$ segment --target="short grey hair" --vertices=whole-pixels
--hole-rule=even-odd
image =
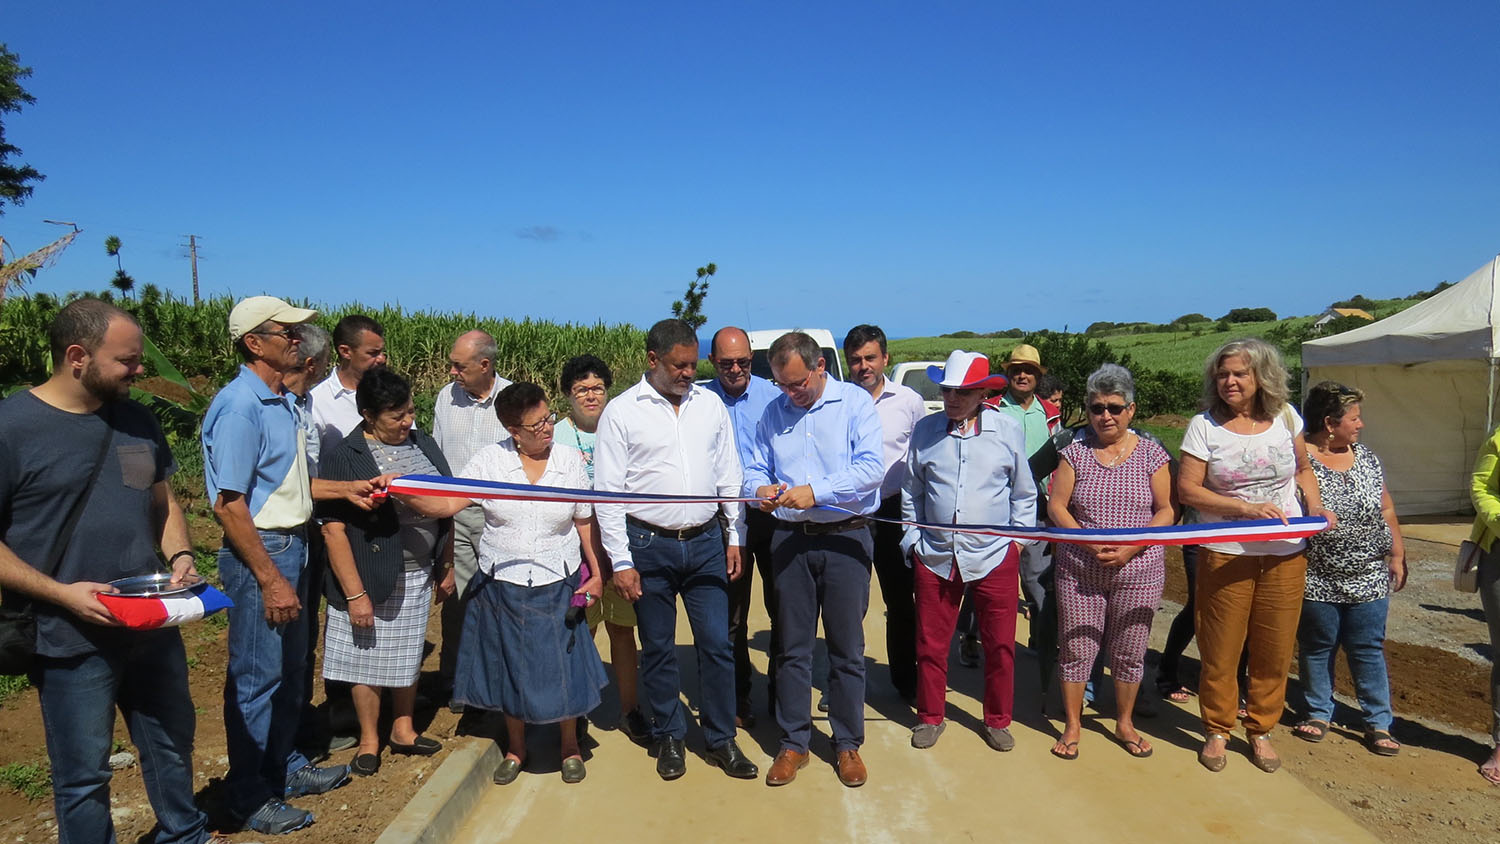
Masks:
[[[496,363],[498,348],[497,342],[494,337],[487,332],[478,331],[474,344],[474,352],[477,359],[490,361],[492,365]]]
[[[1099,396],[1118,395],[1124,398],[1127,404],[1135,402],[1135,388],[1132,374],[1127,368],[1113,363],[1105,363],[1088,376],[1085,389],[1086,402]]]
[[[298,366],[304,365],[310,360],[321,358],[327,360],[330,350],[330,336],[327,331],[312,323],[303,323],[295,328],[300,339],[298,346]]]
[[[819,359],[823,357],[822,352],[815,339],[803,332],[789,332],[775,340],[768,351],[769,362],[776,367],[784,366],[794,353],[800,358],[808,370],[816,369]]]

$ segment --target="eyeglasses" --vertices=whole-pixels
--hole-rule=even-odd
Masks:
[[[591,395],[600,396],[605,395],[607,388],[603,385],[596,385],[592,386],[575,386],[569,394],[576,398],[582,398]]]
[[[713,361],[717,368],[724,371],[731,371],[737,368],[749,371],[752,364],[752,358],[746,358],[718,358]]]
[[[263,336],[278,336],[290,342],[300,340],[300,336],[298,332],[290,328],[285,328],[277,330],[253,331],[247,333]]]
[[[784,392],[788,392],[794,390],[803,390],[807,388],[811,379],[817,372],[809,372],[807,376],[797,382],[791,383],[783,383],[773,379],[773,383]]]
[[[945,394],[950,393],[967,394],[979,391],[982,388],[964,388],[958,387],[940,386],[940,391]]]
[[[549,414],[545,417],[535,423],[529,424],[521,424],[516,427],[529,431],[534,434],[539,434],[555,424],[558,419],[558,415],[554,412]]]
[[[1096,403],[1088,405],[1088,410],[1091,415],[1098,416],[1102,416],[1107,412],[1113,416],[1120,416],[1128,409],[1129,405],[1123,404],[1113,404]]]

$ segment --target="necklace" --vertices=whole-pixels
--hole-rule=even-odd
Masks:
[[[1117,446],[1119,446],[1112,458],[1107,462],[1096,457],[1104,468],[1113,468],[1121,462],[1129,451],[1132,434],[1128,431],[1126,435]],[[1110,454],[1106,448],[1101,448],[1096,451],[1099,456],[1103,456]]]

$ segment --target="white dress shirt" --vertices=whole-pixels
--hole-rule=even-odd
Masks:
[[[880,489],[881,501],[900,494],[907,470],[905,462],[914,424],[929,413],[920,395],[911,388],[894,382],[889,376],[884,376],[884,384],[880,395],[874,398],[874,405],[882,427],[882,455],[885,472]]]
[[[675,408],[644,378],[606,405],[599,421],[594,456],[594,487],[599,491],[727,497],[740,497],[742,472],[733,425],[721,399],[696,384]],[[699,526],[714,518],[721,505],[729,521],[727,536],[730,545],[743,545],[744,517],[743,504],[666,504],[632,505],[600,503],[596,508],[604,547],[615,570],[634,568],[625,523],[626,514],[661,528],[681,529]]]
[[[494,413],[494,400],[498,393],[513,382],[497,375],[487,396],[483,399],[476,398],[455,381],[442,388],[435,398],[432,436],[452,467],[463,467],[484,447],[510,438],[510,434]]]
[[[589,504],[514,500],[484,500],[479,502],[484,512],[485,522],[480,541],[478,569],[496,580],[529,587],[558,583],[580,567],[581,545],[574,519],[587,519],[593,512]],[[512,440],[508,439],[481,449],[462,469],[459,476],[472,479],[525,484],[530,483]],[[587,490],[588,480],[581,454],[574,448],[553,447],[538,485]]]
[[[312,424],[316,431],[320,445],[320,453],[331,453],[343,439],[363,421],[356,404],[356,390],[343,387],[336,370],[309,391]]]

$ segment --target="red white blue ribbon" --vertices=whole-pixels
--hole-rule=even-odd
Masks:
[[[206,583],[199,583],[186,594],[163,596],[129,596],[98,592],[97,598],[123,626],[133,629],[151,629],[174,626],[198,620],[210,614],[233,607],[233,603],[223,592]]]
[[[1023,540],[1105,545],[1195,545],[1222,542],[1250,542],[1303,539],[1327,529],[1327,521],[1321,517],[1294,517],[1285,523],[1273,519],[1175,525],[1162,527],[1095,529],[969,524],[940,524],[881,518],[869,515],[865,518],[929,530],[984,535]],[[388,493],[423,496],[456,497],[483,500],[541,501],[562,503],[619,504],[757,503],[762,499],[630,493],[552,487],[427,475],[407,475],[390,482]],[[856,515],[860,515],[837,507],[826,507],[831,510]]]

